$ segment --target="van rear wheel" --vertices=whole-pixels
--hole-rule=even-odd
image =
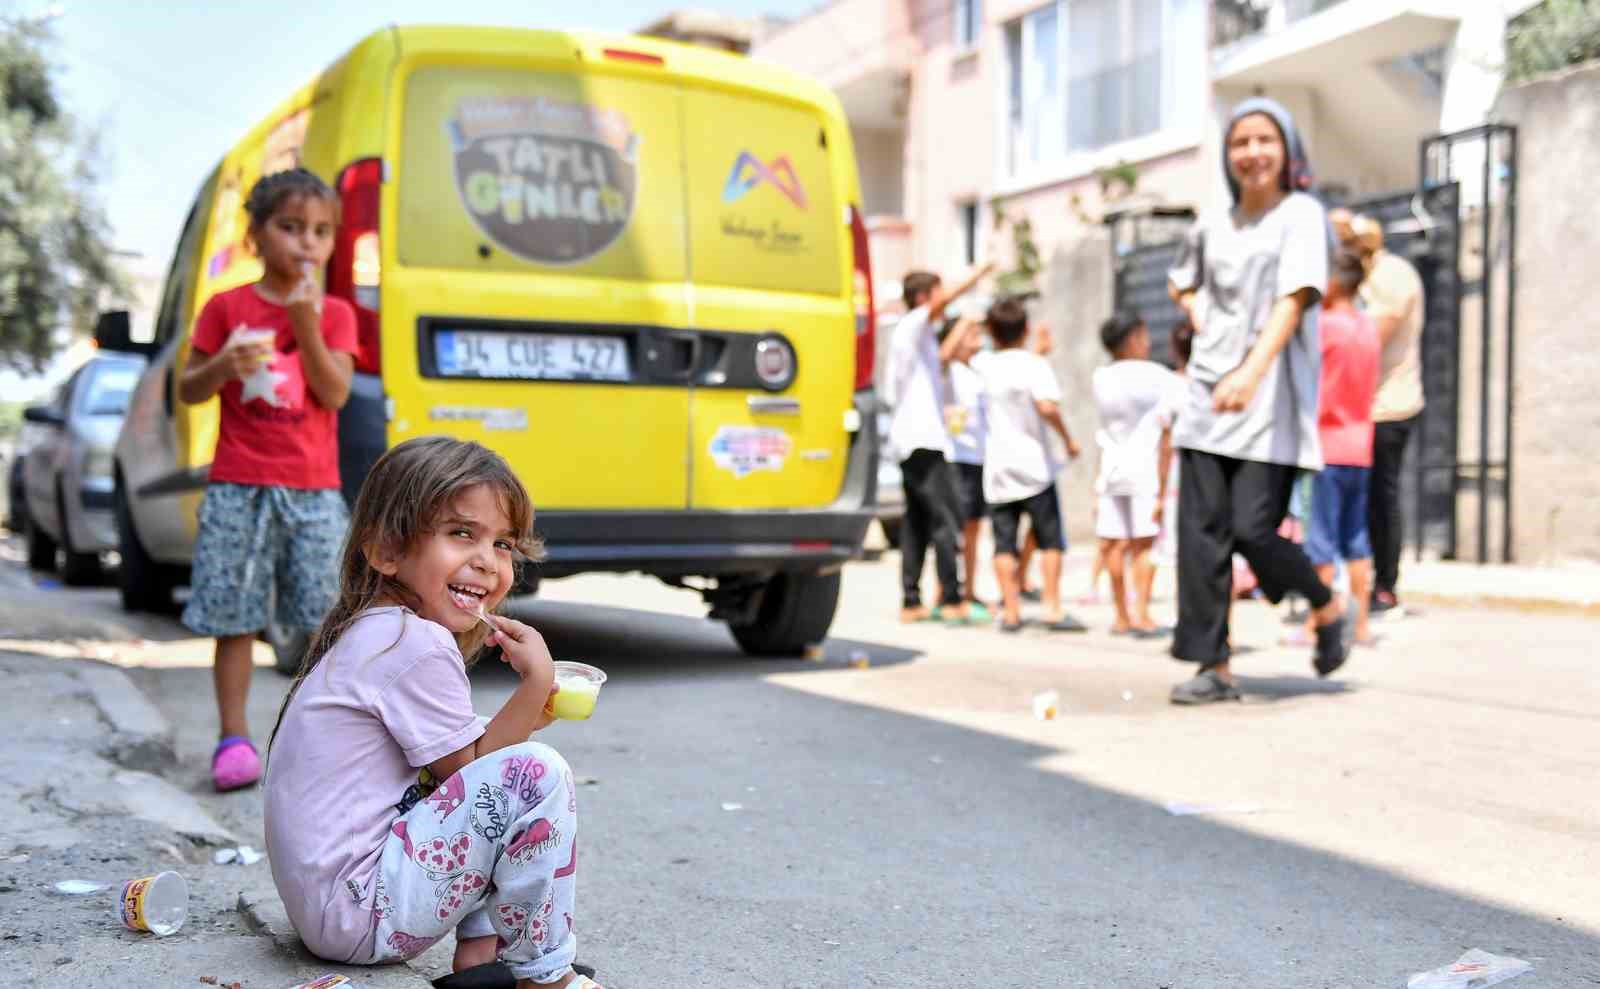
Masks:
[[[755,656],[797,656],[807,645],[825,640],[836,611],[841,587],[841,576],[838,572],[830,574],[781,573],[775,576],[765,586],[754,620],[746,624],[730,624],[731,632],[745,653]]]
[[[28,563],[31,569],[45,571],[54,570],[56,565],[57,543],[51,536],[42,529],[37,520],[30,516],[25,523]]]
[[[309,649],[314,629],[283,624],[277,615],[274,601],[267,625],[260,636],[274,651],[274,666],[277,672],[286,676],[293,677],[297,675],[305,655]]]
[[[58,489],[57,495],[61,534],[60,542],[63,553],[61,576],[64,583],[70,586],[90,586],[102,582],[104,575],[98,552],[80,552],[73,549],[67,511],[67,502],[64,490]]]

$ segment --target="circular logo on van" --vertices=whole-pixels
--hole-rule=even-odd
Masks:
[[[589,259],[613,244],[627,228],[636,204],[639,137],[619,111],[543,97],[463,98],[447,127],[454,157],[454,172],[459,195],[475,225],[499,247],[524,260],[546,264],[575,264]]]

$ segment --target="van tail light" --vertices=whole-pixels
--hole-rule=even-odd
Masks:
[[[855,320],[855,390],[870,388],[873,382],[876,351],[875,330],[875,307],[867,231],[860,208],[853,204],[849,208],[853,260],[852,289]]]
[[[381,159],[369,158],[352,163],[341,172],[336,184],[341,203],[341,224],[336,236],[326,280],[328,294],[345,299],[353,305],[356,315],[358,348],[355,361],[355,370],[375,374],[380,372],[380,344],[379,295],[381,264],[379,217],[383,166]]]

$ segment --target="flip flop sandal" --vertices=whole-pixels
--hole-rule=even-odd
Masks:
[[[1023,623],[1019,621],[1014,623],[1001,622],[998,627],[999,631],[1006,634],[1016,634],[1021,632],[1023,628]]]
[[[1167,638],[1173,634],[1173,628],[1165,626],[1159,626],[1151,629],[1133,629],[1131,633],[1134,639],[1144,641]]]
[[[220,740],[213,756],[212,775],[215,787],[220,792],[227,792],[249,786],[257,782],[261,775],[261,764],[258,752],[248,738],[241,736],[227,736]]]
[[[1353,634],[1353,623],[1347,609],[1336,621],[1317,627],[1315,637],[1315,650],[1313,656],[1313,666],[1319,677],[1325,678],[1342,667],[1348,658]]]
[[[516,989],[518,980],[507,963],[500,961],[494,961],[443,976],[432,981],[431,985],[438,989]],[[575,963],[571,967],[578,977],[569,983],[568,989],[586,989],[590,987],[600,988],[593,980],[595,968]]]
[[[1079,633],[1088,632],[1088,627],[1076,619],[1069,616],[1065,616],[1046,625],[1046,630],[1052,632]]]

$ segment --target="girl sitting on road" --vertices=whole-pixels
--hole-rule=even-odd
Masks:
[[[319,629],[275,726],[264,788],[265,831],[273,878],[297,932],[313,952],[332,961],[365,964],[413,958],[454,929],[458,938],[453,967],[465,984],[487,985],[498,971],[507,987],[596,987],[573,970],[576,801],[572,775],[562,755],[528,737],[552,722],[546,706],[556,691],[552,661],[543,639],[532,627],[491,613],[514,585],[516,562],[539,557],[530,496],[502,458],[478,444],[431,436],[401,443],[376,462],[357,499],[340,575],[340,597]],[[486,724],[474,715],[465,659],[486,643],[496,645],[523,681]]]

